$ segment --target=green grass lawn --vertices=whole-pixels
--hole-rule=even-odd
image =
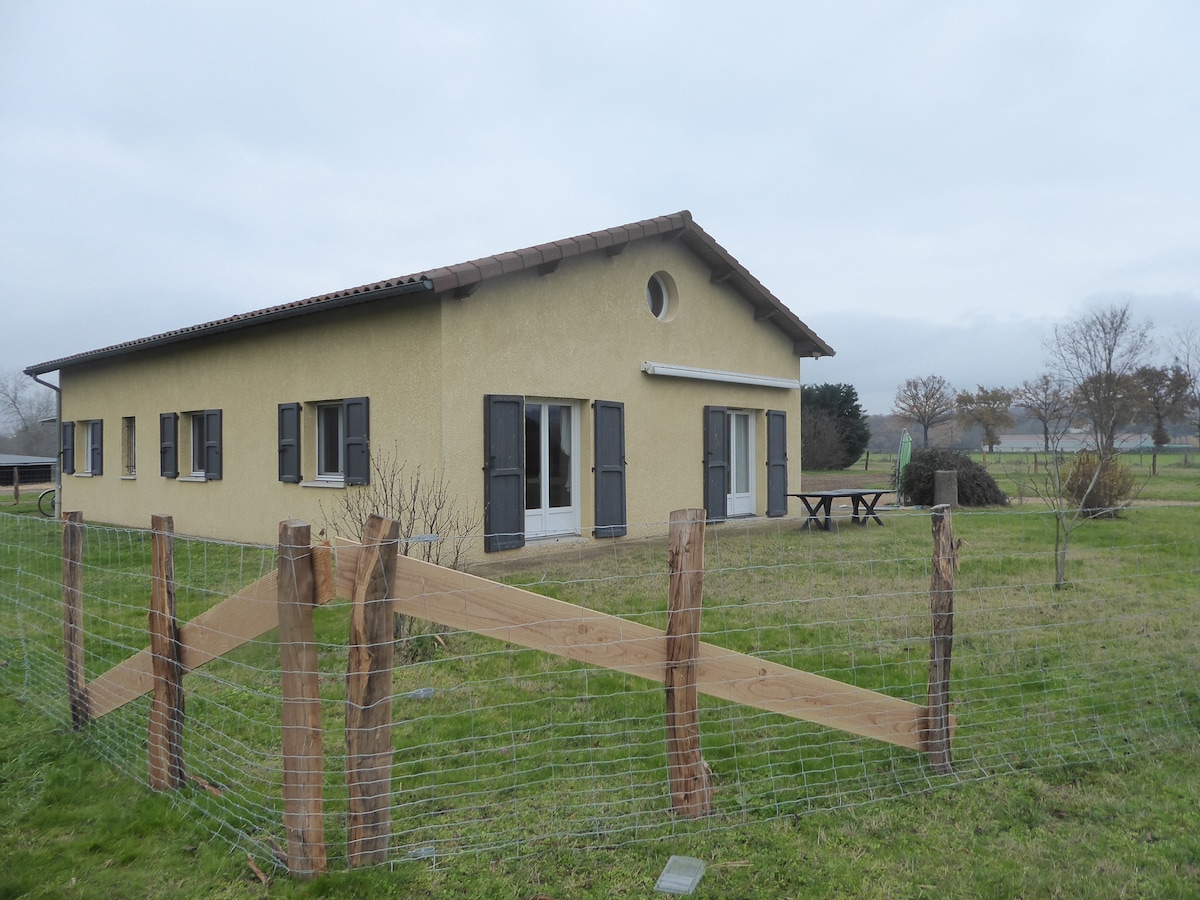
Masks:
[[[382,871],[332,874],[302,886],[274,866],[271,847],[281,845],[277,646],[272,634],[187,677],[186,766],[222,796],[193,781],[177,794],[156,796],[144,788],[144,700],[76,734],[64,729],[55,524],[28,517],[0,516],[0,856],[0,896],[405,896],[587,897],[646,896],[670,854],[699,856],[710,866],[696,896],[1193,896],[1200,892],[1199,645],[1195,598],[1200,508],[1138,507],[1114,521],[1088,523],[1074,535],[1067,589],[1053,589],[1052,524],[1028,507],[954,515],[963,564],[957,577],[954,680],[956,777],[933,776],[918,754],[715,701],[702,702],[702,746],[715,778],[717,814],[696,824],[671,819],[666,798],[661,687],[467,634],[418,635],[396,672],[397,694],[433,686],[435,701],[395,700],[395,861]],[[920,703],[928,666],[929,518],[919,511],[889,514],[886,526],[801,532],[797,522],[733,523],[708,529],[703,639]],[[665,606],[664,543],[650,535],[597,552],[537,554],[487,573],[557,597],[661,627]],[[90,676],[144,644],[148,540],[132,531],[89,530],[85,579]],[[186,619],[270,566],[270,551],[182,539],[176,547],[180,611]],[[344,866],[340,715],[347,606],[319,610],[331,865]],[[434,860],[403,860],[404,848],[431,841],[439,850]],[[272,881],[265,889],[247,863],[247,848]]]
[[[553,841],[526,857],[465,856],[442,862],[402,862],[389,869],[327,875],[305,885],[276,874],[267,888],[258,881],[245,856],[171,802],[98,759],[83,741],[12,698],[6,686],[0,698],[0,897],[428,897],[563,898],[647,897],[670,854],[698,856],[709,866],[695,897],[835,897],[1195,897],[1200,891],[1200,749],[1194,741],[1166,752],[1134,755],[1107,762],[1023,772],[856,807],[814,812],[641,845],[588,849]]]

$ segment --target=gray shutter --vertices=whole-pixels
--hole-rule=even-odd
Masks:
[[[279,455],[278,480],[287,483],[299,483],[301,479],[300,450],[300,437],[301,403],[289,403],[278,405],[278,449]]]
[[[178,456],[177,452],[178,444],[177,436],[178,428],[178,413],[165,413],[160,415],[160,472],[162,477],[178,478]]]
[[[486,395],[484,399],[484,551],[489,552],[524,547],[525,478],[524,397],[511,395]]]
[[[772,517],[786,516],[788,510],[787,432],[786,421],[786,411],[768,409],[766,413],[767,427],[767,516]]]
[[[75,470],[75,422],[62,422],[61,470],[63,474],[74,474]]]
[[[103,474],[103,420],[96,420],[88,425],[88,429],[95,429],[89,432],[88,438],[90,458],[90,473],[97,475]]]
[[[343,406],[344,445],[343,450],[344,481],[348,485],[365,485],[369,483],[370,458],[369,453],[369,399],[365,397],[344,399]]]
[[[204,411],[204,429],[205,445],[204,449],[205,473],[207,479],[218,480],[222,479],[222,413],[220,409]]]
[[[707,405],[704,410],[704,504],[709,522],[724,521],[727,517],[727,497],[729,489],[730,459],[730,432],[728,408]]]
[[[627,535],[624,403],[597,400],[594,404],[595,460],[595,537],[614,537]]]

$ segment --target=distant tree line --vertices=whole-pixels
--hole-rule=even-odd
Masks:
[[[1134,320],[1128,302],[1096,309],[1057,327],[1045,344],[1047,370],[1013,387],[977,385],[974,390],[957,389],[939,375],[909,378],[897,388],[891,417],[917,429],[922,446],[929,447],[932,432],[952,422],[966,433],[981,434],[981,444],[992,452],[1001,444],[1001,433],[1014,427],[1017,414],[1039,425],[1044,450],[1050,451],[1066,432],[1082,433],[1101,456],[1112,456],[1117,449],[1117,435],[1126,430],[1146,430],[1157,451],[1172,441],[1170,425],[1185,426],[1200,438],[1200,336],[1193,327],[1177,332],[1168,346],[1156,346],[1151,336],[1151,322]]]

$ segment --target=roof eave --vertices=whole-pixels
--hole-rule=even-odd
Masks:
[[[389,281],[365,285],[231,317],[32,365],[23,370],[27,375],[36,376],[61,369],[323,311],[424,291],[433,297],[452,292],[457,297],[471,296],[486,279],[532,268],[543,274],[553,271],[562,260],[599,250],[615,256],[631,242],[655,238],[681,241],[710,269],[712,281],[726,283],[749,303],[756,319],[767,320],[792,340],[794,355],[812,358],[835,355],[835,351],[817,335],[693,220],[689,211],[685,211],[471,261]]]
[[[697,256],[710,267],[712,281],[726,283],[744,297],[754,309],[755,319],[767,319],[792,339],[794,354],[802,357],[817,358],[835,355],[836,351],[824,341],[729,253],[689,217],[682,239]]]
[[[294,318],[317,312],[350,306],[415,293],[432,291],[433,285],[429,279],[423,278],[419,280],[348,292],[312,302],[302,301],[256,313],[230,317],[190,328],[165,333],[45,362],[26,367],[23,371],[26,375],[35,376],[73,366],[102,360],[150,349],[167,346],[217,334],[235,331],[258,325]]]

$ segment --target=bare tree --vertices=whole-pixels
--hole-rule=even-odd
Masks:
[[[988,388],[979,385],[977,392],[962,391],[957,394],[956,401],[958,419],[965,427],[980,426],[984,433],[984,440],[990,452],[994,451],[995,445],[1000,442],[999,430],[1012,427],[1014,423],[1010,410],[1013,400],[1013,393],[1004,387]]]
[[[1183,414],[1189,417],[1190,424],[1196,428],[1197,438],[1200,439],[1200,334],[1194,326],[1190,326],[1175,333],[1175,365],[1179,366],[1189,377],[1190,383],[1187,393],[1187,407]]]
[[[921,426],[923,430],[923,446],[929,447],[929,432],[932,427],[952,420],[956,415],[955,390],[942,376],[931,375],[921,378],[910,378],[900,385],[894,400],[892,415],[902,420]]]
[[[1144,364],[1152,349],[1151,322],[1134,322],[1128,302],[1094,310],[1069,323],[1055,326],[1054,333],[1046,348],[1058,373],[1071,388],[1077,410],[1091,430],[1102,463],[1115,454],[1115,437],[1119,428],[1130,423],[1136,415],[1139,388],[1133,377],[1135,371]]]
[[[1013,404],[1042,425],[1045,452],[1050,452],[1052,435],[1062,434],[1075,416],[1070,392],[1059,378],[1049,373],[1043,373],[1036,378],[1024,382],[1013,391]]]
[[[1022,490],[1028,490],[1039,498],[1053,514],[1055,526],[1054,558],[1055,588],[1062,588],[1066,583],[1066,566],[1071,537],[1076,529],[1097,516],[1114,514],[1112,509],[1094,509],[1094,496],[1102,477],[1111,477],[1109,473],[1120,475],[1120,469],[1101,465],[1101,454],[1087,451],[1067,455],[1062,450],[1062,440],[1070,427],[1070,415],[1045,419],[1050,449],[1045,466],[1039,469],[1036,465],[1031,469],[1025,462],[1012,477]]]
[[[1046,348],[1058,372],[1027,383],[1018,403],[1040,419],[1051,452],[1046,467],[1039,473],[1025,472],[1018,482],[1038,495],[1055,516],[1055,587],[1062,587],[1066,581],[1066,563],[1071,537],[1077,527],[1097,517],[1111,517],[1132,496],[1132,480],[1115,457],[1116,430],[1136,417],[1140,388],[1134,375],[1151,351],[1150,324],[1133,322],[1128,303],[1092,311],[1072,322],[1057,327]],[[1061,450],[1061,442],[1072,421],[1072,407],[1089,426],[1096,449],[1067,456]]]
[[[57,452],[57,436],[54,428],[43,424],[43,420],[55,418],[56,406],[54,393],[19,372],[11,372],[0,375],[0,423],[8,436],[8,445],[14,453],[51,457]]]
[[[373,514],[398,521],[400,525],[400,553],[451,568],[460,568],[464,563],[467,546],[482,522],[475,508],[464,508],[441,473],[427,474],[418,467],[410,467],[394,452],[373,448],[370,459],[371,471],[368,484],[339,493],[335,507],[330,511],[322,510],[328,532],[353,539],[360,535],[368,517]]]

